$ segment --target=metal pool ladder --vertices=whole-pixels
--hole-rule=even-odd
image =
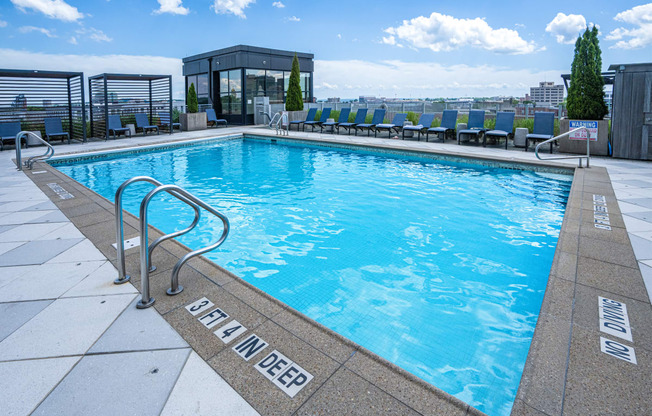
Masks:
[[[165,292],[169,295],[175,295],[183,291],[183,286],[179,285],[178,280],[179,271],[184,264],[192,258],[213,250],[220,246],[228,236],[230,227],[228,218],[209,205],[177,185],[165,185],[151,177],[143,176],[137,176],[126,181],[116,190],[115,198],[116,236],[117,260],[119,276],[113,283],[120,284],[130,281],[130,276],[126,274],[124,247],[124,226],[122,210],[122,196],[126,188],[134,182],[147,182],[157,186],[142,199],[139,212],[140,234],[141,295],[141,299],[137,304],[137,308],[142,309],[152,306],[156,300],[150,296],[149,273],[157,269],[151,265],[151,256],[154,248],[164,241],[185,234],[194,229],[200,219],[200,207],[219,218],[223,224],[222,234],[216,242],[204,248],[192,251],[181,258],[174,266],[171,277],[171,287]],[[149,245],[148,234],[148,207],[152,198],[162,192],[166,192],[190,206],[195,212],[195,218],[187,228],[162,236]]]
[[[20,131],[16,136],[15,141],[17,170],[22,171],[23,165],[27,167],[30,171],[36,161],[44,161],[49,159],[53,156],[55,152],[53,146],[49,143],[37,135],[30,131]],[[45,154],[33,156],[28,158],[23,164],[21,158],[21,141],[24,137],[26,141],[30,135],[35,138],[43,144],[47,146]]]
[[[542,142],[536,145],[535,150],[535,156],[540,160],[552,160],[569,159],[573,159],[578,158],[579,164],[579,168],[582,168],[582,159],[586,159],[586,167],[590,169],[590,133],[586,127],[583,126],[578,128],[574,129]],[[541,146],[559,139],[563,137],[567,136],[579,130],[584,130],[586,134],[586,143],[587,143],[585,155],[565,156],[551,157],[541,158],[538,153],[539,149]]]
[[[288,117],[287,113],[283,112],[277,112],[270,121],[269,127],[275,129],[277,135],[279,134],[287,136],[289,131],[289,126]],[[282,128],[285,123],[286,128],[284,129]]]

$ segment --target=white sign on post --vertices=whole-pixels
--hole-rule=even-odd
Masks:
[[[574,132],[569,135],[570,140],[587,140],[587,131],[588,130],[590,141],[598,141],[598,121],[586,121],[570,120],[569,123],[569,130],[571,130],[582,127],[586,127],[586,130],[581,130]]]

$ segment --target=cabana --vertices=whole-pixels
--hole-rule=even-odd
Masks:
[[[0,69],[0,123],[20,123],[20,130],[40,132],[42,137],[46,140],[46,118],[49,122],[50,128],[54,125],[61,128],[57,135],[50,135],[50,138],[63,139],[67,138],[86,142],[86,122],[83,73],[79,72],[4,69]]]
[[[172,117],[172,90],[171,75],[116,74],[105,73],[97,75],[88,78],[89,88],[89,110],[91,123],[90,130],[91,136],[109,138],[109,127],[106,121],[110,115],[119,115],[123,125],[136,124],[135,113],[146,113],[149,124],[160,126],[161,132],[164,125],[167,132],[173,134]]]

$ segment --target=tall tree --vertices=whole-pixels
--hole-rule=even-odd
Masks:
[[[291,71],[286,99],[286,104],[285,106],[287,111],[298,111],[303,110],[303,96],[300,83],[300,67],[296,52],[295,54],[292,63]]]
[[[598,40],[598,31],[595,26],[591,29],[587,28],[583,34],[579,36],[575,44],[574,57],[571,67],[571,82],[568,93],[567,104],[569,118],[583,120],[601,120],[609,112],[604,99],[604,83],[601,73],[601,53]]]
[[[188,91],[187,98],[187,112],[190,113],[194,113],[198,112],[198,103],[197,96],[195,88],[194,83],[191,83],[191,84]]]

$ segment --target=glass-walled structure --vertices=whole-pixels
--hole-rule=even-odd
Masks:
[[[230,124],[253,124],[254,116],[254,97],[269,97],[270,104],[280,104],[285,102],[294,52],[262,48],[242,45],[231,47],[188,57],[183,59],[184,65],[183,71],[186,78],[186,92],[193,83],[197,92],[200,108],[214,108],[219,118],[227,119]],[[313,102],[313,54],[297,53],[301,74],[301,85],[304,102]]]

